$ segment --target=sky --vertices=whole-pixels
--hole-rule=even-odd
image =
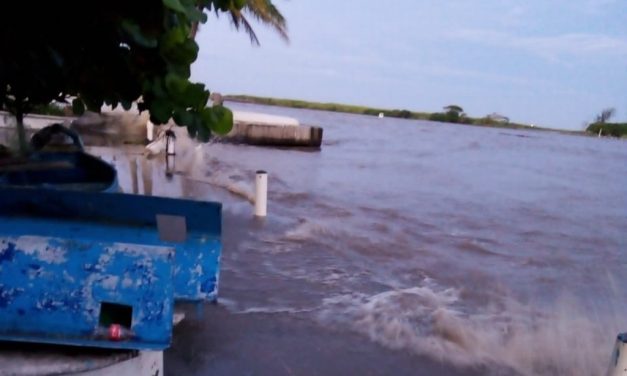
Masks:
[[[197,37],[200,48],[199,56],[191,71],[193,79],[207,84],[210,90],[226,94],[244,94],[435,112],[450,104],[461,105],[470,116],[480,117],[494,112],[507,116],[513,121],[564,129],[581,129],[602,110],[609,107],[616,108],[616,121],[627,121],[627,0],[394,0],[272,0],[288,20],[290,42],[286,43],[270,29],[258,23],[252,23],[261,43],[261,47],[253,47],[244,31],[236,31],[227,17],[210,16]]]

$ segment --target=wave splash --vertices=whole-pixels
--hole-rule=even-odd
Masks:
[[[424,286],[387,291],[370,296],[354,293],[326,299],[318,317],[324,323],[348,327],[389,348],[405,350],[462,366],[486,365],[508,368],[522,375],[599,375],[606,371],[615,334],[613,320],[606,321],[601,326],[578,308],[574,301],[567,299],[560,300],[552,312],[533,312],[523,305],[511,300],[500,306],[485,307],[479,312],[467,313],[460,298],[460,290],[452,288],[439,288],[428,279]]]

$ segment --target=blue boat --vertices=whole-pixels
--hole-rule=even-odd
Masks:
[[[217,300],[221,241],[221,204],[216,203],[115,193],[110,193],[117,184],[116,171],[108,164],[83,152],[82,148],[71,152],[42,150],[24,164],[25,168],[4,169],[0,175],[0,340],[136,350],[164,350],[171,342],[174,302],[203,302]]]
[[[78,192],[44,189],[0,188],[0,340],[25,341],[98,347],[159,350],[168,347],[171,339],[174,301],[214,301],[217,297],[221,241],[221,205],[217,203],[111,193]],[[119,330],[119,334],[111,333],[112,328]]]
[[[0,159],[0,186],[27,187],[45,187],[58,189],[103,192],[114,192],[118,190],[117,172],[114,167],[99,158],[85,152],[79,136],[73,131],[66,128],[59,124],[55,124],[44,128],[33,135],[31,142],[32,154],[25,158]],[[54,142],[60,139],[71,139],[71,144]]]

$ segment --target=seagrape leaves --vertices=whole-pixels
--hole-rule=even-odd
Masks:
[[[210,124],[210,129],[219,134],[226,134],[231,130],[233,122],[233,113],[227,108],[221,105],[215,105],[214,107],[208,108],[203,109],[201,116],[203,119],[203,121]]]
[[[55,2],[39,2],[35,8],[30,2],[16,2],[5,9],[0,27],[0,38],[3,42],[0,63],[0,106],[13,112],[26,113],[34,107],[56,101],[66,102],[71,99],[73,113],[80,114],[87,110],[98,112],[104,104],[114,107],[121,105],[124,109],[131,109],[134,103],[140,111],[149,111],[151,120],[157,125],[173,121],[178,125],[187,127],[190,134],[206,141],[212,134],[228,132],[232,126],[232,113],[222,106],[208,107],[209,91],[203,84],[190,81],[191,64],[198,58],[199,45],[189,36],[195,22],[206,22],[208,12],[232,11],[245,5],[247,0],[131,0],[109,2],[74,2],[71,7],[64,7]],[[25,19],[34,19],[28,25],[28,32],[15,32],[23,29]],[[204,48],[220,48],[215,45]]]
[[[222,106],[207,107],[209,92],[203,84],[189,82],[190,66],[197,58],[199,48],[195,41],[188,36],[193,22],[205,22],[207,18],[202,10],[241,8],[245,5],[247,0],[216,0],[201,2],[194,0],[162,0],[166,13],[166,29],[158,36],[155,48],[162,59],[167,70],[161,74],[148,78],[143,86],[144,90],[142,107],[149,110],[152,121],[158,124],[167,123],[171,118],[177,125],[187,127],[189,135],[203,141],[207,141],[213,133],[226,134],[231,130],[233,123],[233,115],[230,110]],[[130,31],[133,37],[145,48],[151,47],[145,41],[146,35],[126,25],[125,29]]]

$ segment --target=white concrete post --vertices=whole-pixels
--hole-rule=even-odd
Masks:
[[[154,124],[149,120],[148,119],[146,128],[147,130],[147,139],[150,143],[151,142],[154,140]]]
[[[256,172],[255,196],[255,200],[254,215],[260,217],[265,217],[267,214],[267,199],[268,179],[268,175],[266,171],[260,170]]]
[[[607,374],[607,376],[627,376],[627,333],[623,333],[618,335],[611,359]]]

